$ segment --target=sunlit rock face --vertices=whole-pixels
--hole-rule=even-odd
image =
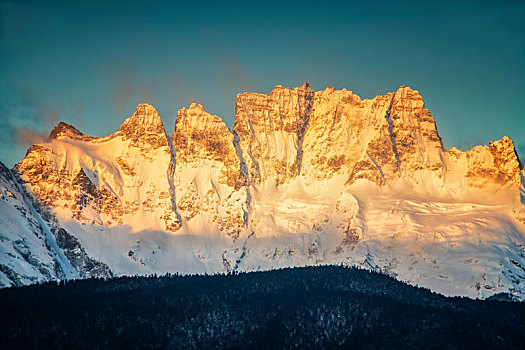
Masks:
[[[361,179],[380,185],[391,184],[399,180],[416,181],[429,174],[421,176],[419,172],[429,173],[438,178],[442,177],[443,166],[441,158],[443,147],[433,119],[418,92],[403,86],[394,93],[363,100],[350,91],[328,88],[315,94],[312,117],[303,148],[305,152],[304,164],[309,164],[310,176],[319,179],[325,178],[338,174],[344,174],[348,178],[346,183],[350,185]]]
[[[443,150],[442,143],[437,131],[434,119],[431,115],[428,109],[425,109],[423,100],[418,91],[413,90],[408,87],[402,86],[394,93],[391,109],[387,116],[387,120],[391,126],[391,137],[393,142],[393,146],[403,176],[410,178],[416,178],[414,175],[419,171],[435,172],[439,178],[441,175],[443,164],[441,158]]]
[[[60,122],[51,132],[49,136],[49,140],[67,138],[79,140],[89,141],[95,138],[88,135],[85,135],[78,130],[73,126],[64,122]]]
[[[4,251],[22,258],[37,247],[55,242],[57,250],[47,249],[34,254],[44,263],[38,273],[39,265],[0,265],[0,280],[21,284],[56,278],[175,272],[191,273],[245,271],[313,264],[349,264],[377,270],[445,294],[481,297],[507,291],[525,299],[525,207],[525,178],[511,140],[507,137],[466,151],[444,148],[433,118],[418,91],[402,86],[394,92],[364,100],[347,89],[314,91],[307,83],[293,89],[277,86],[268,94],[246,93],[238,94],[232,131],[220,117],[208,113],[197,103],[178,111],[172,136],[168,136],[155,108],[142,103],[114,134],[101,138],[85,135],[70,125],[61,122],[51,133],[48,142],[30,147],[25,158],[14,168],[12,173],[26,197],[11,199],[6,191],[5,211],[14,221],[27,220],[29,224],[10,226],[0,220],[0,235],[4,226],[18,233],[1,242],[13,242]],[[30,231],[46,239],[27,243],[21,254],[14,250],[18,240]],[[17,206],[32,213],[26,216]]]
[[[446,183],[451,192],[459,194],[475,193],[479,196],[486,196],[497,202],[520,202],[520,186],[522,179],[520,172],[520,163],[515,150],[514,143],[506,136],[500,140],[489,143],[489,146],[475,146],[470,150],[463,152],[453,147],[443,156],[446,166]]]
[[[57,222],[43,220],[46,213],[41,213],[42,207],[40,203],[31,203],[31,199],[25,188],[20,185],[15,175],[0,162],[0,216],[0,287],[19,286],[27,284],[60,279],[68,279],[92,277],[111,277],[112,273],[107,265],[91,258],[80,244],[77,238],[58,226]]]
[[[130,140],[130,146],[138,148],[145,153],[151,150],[156,150],[160,148],[168,146],[167,138],[164,127],[157,111],[153,106],[146,104],[140,104],[133,115],[124,122],[119,129],[119,132],[123,141]]]
[[[33,146],[29,149],[26,156],[15,168],[36,199],[46,206],[54,208],[54,213],[64,219],[71,218],[86,224],[101,225],[129,225],[132,230],[159,229],[173,232],[181,228],[173,205],[168,178],[168,171],[172,159],[167,137],[161,120],[156,110],[151,105],[141,104],[130,118],[126,119],[117,133],[103,138],[93,138],[82,134],[71,126],[61,123],[53,130],[47,143]]]
[[[293,179],[300,173],[303,152],[302,147],[304,136],[308,127],[315,93],[306,82],[303,86],[291,90],[278,85],[268,94],[247,93],[239,94],[236,101],[236,115],[234,130],[239,137],[239,144],[248,170],[250,182],[254,184],[259,184],[263,182],[274,182],[277,186]]]
[[[516,154],[514,144],[509,138],[505,136],[501,140],[490,142],[488,147],[484,146],[478,146],[467,152],[467,158],[469,162],[469,170],[466,175],[469,179],[469,185],[478,187],[482,187],[486,183],[491,183],[500,185],[513,187],[519,185],[520,181],[519,170],[519,161]]]
[[[241,171],[240,161],[236,153],[234,145],[234,137],[222,119],[217,116],[208,114],[201,105],[192,104],[188,109],[184,108],[178,111],[173,138],[173,146],[176,152],[175,183],[177,207],[184,223],[191,226],[214,223],[218,229],[232,237],[237,238],[245,226],[245,211],[246,195],[245,180]]]
[[[363,100],[352,92],[345,89],[339,91],[329,87],[322,91],[316,92],[309,127],[306,133],[303,148],[303,166],[302,175],[310,181],[326,179],[339,175],[344,176],[348,185],[359,179],[364,179],[379,185],[385,184],[386,176],[391,176],[397,172],[398,168],[393,150],[386,117],[389,111],[393,95],[379,96],[371,100]]]
[[[456,160],[455,149],[450,155],[445,151],[434,120],[418,91],[402,85],[396,92],[364,100],[350,91],[330,88],[314,93],[306,83],[299,88],[291,89],[278,86],[268,94],[243,93],[237,97],[234,131],[238,137],[241,159],[246,166],[250,196],[248,209],[250,229],[261,236],[272,235],[276,232],[300,233],[323,230],[334,225],[332,219],[337,199],[344,193],[352,193],[351,187],[359,183],[368,183],[392,191],[417,192],[438,197],[452,197],[457,199],[468,194],[479,199],[478,182],[495,185],[500,190],[502,186],[513,189],[503,196],[508,203],[516,200],[519,184],[519,171],[516,155],[511,144],[506,146],[510,152],[491,144],[490,148],[506,160],[494,161],[492,153],[486,152],[484,158],[472,163],[466,155],[464,160]],[[510,176],[501,175],[503,163]]]

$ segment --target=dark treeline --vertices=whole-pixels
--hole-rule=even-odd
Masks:
[[[296,268],[262,272],[207,276],[184,276],[174,275],[143,277],[125,277],[106,280],[90,279],[0,290],[0,349],[53,348],[85,349],[128,348],[152,349],[157,348],[324,348],[372,348],[449,349],[484,348],[516,349],[525,347],[525,304],[505,301],[481,301],[464,298],[448,298],[423,289],[407,285],[387,276],[362,270],[335,266]]]

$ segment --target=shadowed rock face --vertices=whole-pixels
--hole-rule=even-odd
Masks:
[[[38,203],[31,203],[31,199],[25,188],[20,185],[16,176],[7,169],[0,162],[0,210],[2,214],[0,220],[0,239],[1,243],[0,266],[0,287],[15,286],[58,279],[88,277],[111,277],[112,273],[108,266],[88,256],[76,237],[67,232],[47,214],[49,208],[43,207]],[[46,222],[41,218],[47,218]],[[64,257],[59,256],[63,253]]]
[[[72,181],[72,192],[76,194],[72,201],[72,205],[71,209],[73,213],[74,218],[80,221],[85,221],[90,219],[83,214],[83,209],[88,206],[91,205],[102,213],[106,213],[115,222],[122,223],[123,208],[119,201],[118,197],[113,194],[108,188],[103,187],[97,188],[81,168]]]
[[[80,243],[77,238],[61,227],[54,231],[57,244],[64,252],[64,253],[73,266],[78,271],[80,278],[101,277],[106,278],[113,277],[113,274],[107,265],[89,257]]]

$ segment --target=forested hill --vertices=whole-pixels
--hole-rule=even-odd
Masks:
[[[385,275],[337,266],[323,266],[226,275],[200,276],[124,277],[107,280],[90,279],[0,290],[0,348],[61,348],[82,349],[129,348],[294,348],[425,348],[445,349],[484,348],[518,349],[525,345],[525,303],[489,300],[483,301],[460,298],[448,298],[423,289],[407,285]]]

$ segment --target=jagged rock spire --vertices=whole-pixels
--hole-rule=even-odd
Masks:
[[[224,183],[231,187],[235,186],[239,180],[240,167],[238,158],[233,144],[234,136],[222,119],[218,116],[207,113],[201,104],[192,103],[189,108],[183,108],[178,111],[173,138],[173,144],[176,150],[177,164],[196,162],[209,159],[221,162],[225,167],[222,171],[222,175],[218,182]]]
[[[521,163],[516,152],[514,142],[507,136],[503,136],[500,140],[489,142],[489,150],[493,157],[493,164],[498,172],[495,181],[505,183],[513,183],[517,186],[519,186],[520,180],[520,171]]]
[[[304,135],[307,130],[315,93],[306,82],[303,86],[290,89],[278,85],[268,94],[245,93],[237,95],[236,106],[236,116],[234,126],[234,131],[240,138],[240,146],[244,152],[251,181],[258,183],[265,178],[273,178],[276,184],[281,184],[294,178],[301,172],[302,144]]]
[[[143,103],[138,105],[135,112],[130,118],[126,119],[123,125],[131,124],[138,125],[149,125],[153,126],[162,125],[162,121],[156,109],[150,104]]]
[[[27,222],[36,229],[28,237],[35,238],[42,234],[41,226],[26,205],[29,201],[16,201],[9,195],[21,185],[42,207],[42,212],[68,225],[73,221],[80,235],[105,231],[104,235],[114,233],[141,233],[124,239],[91,239],[86,241],[86,251],[112,253],[107,258],[117,273],[156,272],[166,267],[175,271],[223,271],[290,266],[302,264],[375,260],[386,271],[392,268],[392,258],[407,263],[394,271],[407,280],[415,276],[405,267],[414,265],[434,274],[412,282],[443,286],[441,291],[452,293],[449,285],[462,286],[468,295],[481,296],[478,282],[491,287],[480,289],[486,293],[509,291],[525,296],[525,289],[513,278],[522,272],[519,246],[524,244],[523,228],[524,216],[510,207],[519,202],[520,170],[512,141],[507,138],[464,152],[454,149],[444,151],[434,121],[417,91],[403,85],[395,92],[365,100],[349,91],[330,88],[315,93],[307,83],[293,89],[277,86],[269,94],[245,93],[237,96],[235,125],[233,134],[220,118],[206,113],[198,103],[179,110],[172,145],[155,108],[143,103],[115,134],[88,142],[81,140],[74,144],[57,140],[30,148],[26,157],[10,173],[16,180],[8,191],[2,189],[1,179],[6,170],[0,166],[0,203],[19,211],[11,222]],[[52,133],[52,138],[83,137],[81,132],[62,122]],[[454,247],[454,252],[438,257],[439,264],[405,254],[412,251],[427,256],[443,251],[446,246]],[[28,254],[16,236],[11,251],[21,263]],[[476,252],[483,257],[483,270],[473,269],[472,260],[463,260]],[[217,230],[239,241],[229,246]],[[64,241],[63,231],[54,230],[57,242]],[[162,231],[177,233],[178,237],[164,239]],[[488,251],[485,243],[502,248]]]
[[[92,137],[85,135],[73,126],[64,122],[61,122],[54,127],[49,136],[49,140],[65,138],[82,139],[86,140],[92,138]]]
[[[143,103],[138,105],[133,115],[124,121],[118,131],[123,135],[125,139],[131,139],[133,145],[148,144],[155,147],[167,146],[167,139],[164,127],[161,119],[156,109],[151,105]]]
[[[220,117],[207,113],[202,105],[193,103],[189,108],[183,108],[178,111],[173,138],[173,145],[176,150],[175,186],[177,190],[177,207],[183,220],[187,222],[200,213],[206,213],[211,214],[218,228],[232,237],[238,238],[245,225],[245,215],[240,203],[246,202],[245,195],[241,188],[244,184],[244,178],[241,172],[241,164],[234,145],[234,136]]]

